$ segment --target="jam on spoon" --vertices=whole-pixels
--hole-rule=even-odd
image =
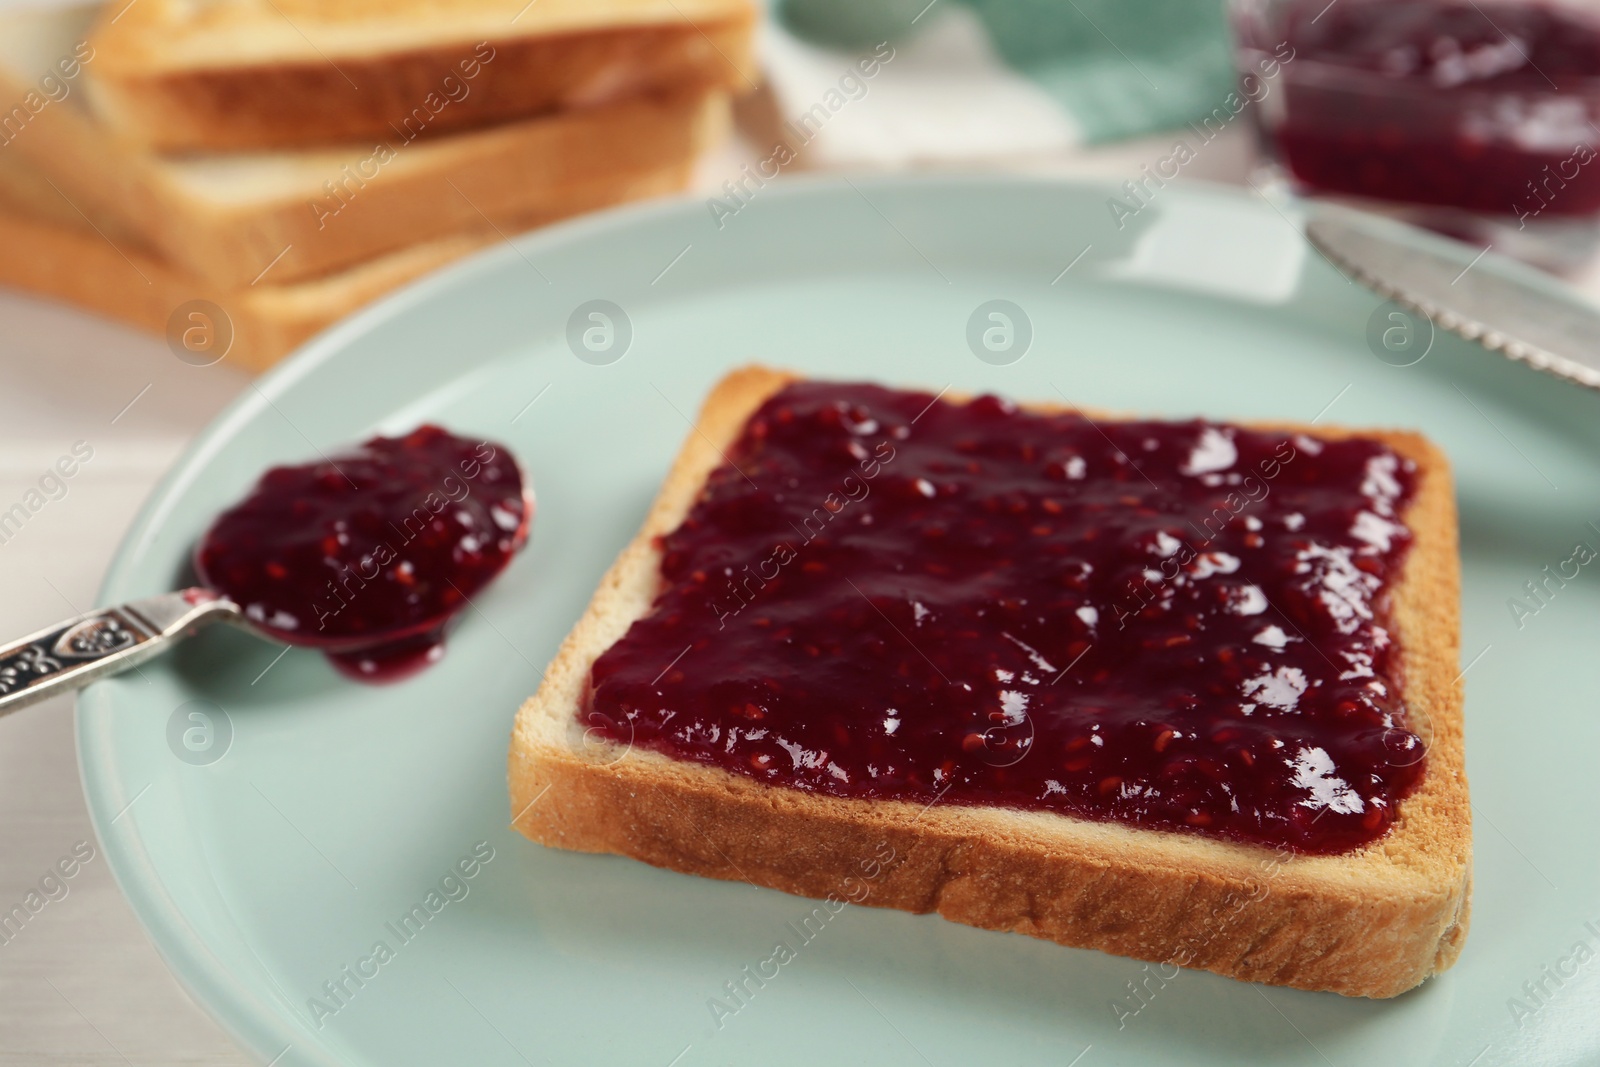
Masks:
[[[0,646],[0,716],[146,662],[206,625],[224,620],[270,638],[323,651],[339,671],[364,682],[398,681],[440,658],[447,624],[503,569],[526,540],[534,503],[512,456],[501,445],[459,437],[427,424],[400,438],[377,437],[347,453],[302,466],[272,468],[247,497],[217,518],[195,549],[194,566],[204,584],[99,608]]]
[[[460,437],[428,424],[398,438],[376,437],[348,452],[303,465],[269,469],[245,498],[218,516],[199,543],[193,562],[202,583],[237,603],[252,627],[289,644],[321,649],[340,672],[364,681],[393,681],[407,676],[440,658],[447,623],[500,573],[524,542],[532,512],[517,464],[504,446]]]

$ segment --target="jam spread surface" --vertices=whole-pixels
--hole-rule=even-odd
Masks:
[[[1203,423],[1093,421],[1078,414],[1027,414],[992,396],[961,404],[872,385],[805,382],[787,385],[754,413],[678,529],[662,538],[661,589],[651,610],[596,661],[579,719],[604,736],[778,785],[829,795],[1039,809],[1316,852],[1343,851],[1379,837],[1392,825],[1398,800],[1423,774],[1423,743],[1408,727],[1387,598],[1412,537],[1401,520],[1414,488],[1415,466],[1375,439],[1328,440]]]
[[[434,661],[442,654],[445,624],[497,575],[524,542],[529,519],[519,467],[502,445],[464,439],[427,424],[400,438],[375,437],[352,451],[309,464],[269,469],[246,498],[216,518],[196,549],[195,564],[201,582],[237,601],[252,624],[288,643],[322,648],[341,672],[368,681],[397,680]]]

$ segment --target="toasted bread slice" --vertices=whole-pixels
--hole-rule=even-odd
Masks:
[[[109,220],[92,223],[61,199],[42,178],[28,176],[13,165],[0,169],[0,284],[62,301],[155,334],[163,334],[180,306],[198,299],[210,300],[224,310],[232,329],[232,340],[223,357],[229,364],[252,370],[264,370],[313,334],[388,291],[497,239],[493,235],[461,234],[420,244],[325,277],[291,284],[221,289],[167,263]]]
[[[508,761],[514,826],[538,843],[580,851],[617,853],[686,873],[741,880],[810,897],[858,900],[856,875],[887,846],[898,859],[875,878],[865,902],[1149,960],[1197,967],[1242,979],[1371,997],[1395,996],[1455,962],[1466,934],[1470,883],[1470,815],[1464,769],[1458,650],[1458,570],[1454,503],[1446,459],[1416,433],[1282,426],[1261,428],[1311,431],[1323,439],[1356,434],[1380,439],[1418,464],[1418,486],[1405,518],[1415,537],[1392,601],[1412,726],[1429,745],[1425,774],[1386,836],[1351,853],[1317,856],[1041,811],[841,798],[771,786],[724,770],[586,736],[577,713],[593,662],[650,609],[659,585],[660,552],[654,541],[677,527],[753,411],[794,377],[759,367],[727,375],[709,396],[639,534],[620,555],[516,720]]]
[[[64,198],[57,186],[12,153],[0,153],[0,284],[58,299],[157,334],[167,331],[174,312],[192,300],[207,299],[222,309],[232,324],[233,341],[225,356],[230,364],[253,370],[265,369],[317,332],[391,290],[501,238],[495,231],[481,229],[448,235],[402,248],[323,276],[284,284],[222,285],[170,263],[114,217],[86,215]],[[529,225],[556,220],[566,207],[577,212],[588,202],[611,203],[679,188],[687,179],[687,168],[676,167],[640,176],[618,176],[609,181],[572,191],[549,219],[530,218]]]
[[[103,57],[75,60],[95,6],[52,11],[21,11],[0,15],[0,98],[18,105],[0,116],[0,148],[26,156],[77,208],[98,221],[113,217],[171,263],[226,290],[261,282],[281,284],[329,274],[417,243],[468,232],[513,232],[555,218],[681,188],[689,179],[694,161],[727,133],[729,105],[724,94],[690,91],[412,142],[394,129],[380,140],[312,151],[176,157],[156,155],[121,143],[83,107],[83,79]]]
[[[114,0],[88,39],[96,54],[90,71],[97,110],[121,137],[161,150],[260,149],[392,137],[395,129],[421,121],[432,134],[573,108],[612,103],[641,94],[698,90],[743,91],[756,83],[752,41],[756,9],[751,0],[452,0],[442,2],[363,0]]]

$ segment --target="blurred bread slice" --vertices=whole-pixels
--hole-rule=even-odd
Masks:
[[[55,184],[17,155],[0,148],[0,284],[76,305],[156,334],[166,334],[178,310],[194,300],[208,300],[223,310],[234,334],[226,361],[251,370],[265,369],[318,331],[404,283],[502,238],[492,231],[463,232],[407,247],[329,275],[288,284],[218,285],[168,262],[114,218],[86,216],[63,197]],[[615,200],[643,192],[650,182],[635,176],[619,184],[588,186],[563,198],[569,206],[595,194]],[[677,168],[668,168],[655,178],[661,188],[678,186],[684,178]],[[180,314],[180,332],[188,321]]]
[[[168,261],[224,287],[240,287],[259,279],[280,284],[330,273],[413,244],[470,230],[511,232],[554,218],[683,187],[697,157],[724,137],[730,119],[726,94],[695,90],[540,118],[448,136],[408,141],[392,130],[386,140],[308,151],[172,157],[153,154],[120,141],[84,107],[84,80],[104,55],[84,44],[96,7],[0,13],[0,153],[22,153],[87,216],[116,218]]]
[[[89,39],[96,53],[91,72],[97,109],[121,136],[164,150],[270,148],[390,136],[411,117],[432,112],[428,133],[464,129],[563,109],[601,105],[641,94],[690,89],[743,91],[755,85],[754,0],[111,0]]]
[[[209,300],[224,310],[233,335],[224,357],[230,363],[251,370],[263,370],[316,332],[393,288],[479,248],[495,237],[465,233],[417,245],[323,278],[286,285],[261,285],[234,290],[220,288],[167,263],[109,220],[91,222],[60,198],[46,179],[19,166],[0,152],[0,284],[72,304],[155,334],[165,334],[176,310],[194,300]]]

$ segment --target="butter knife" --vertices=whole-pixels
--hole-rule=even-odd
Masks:
[[[1488,265],[1480,263],[1486,253],[1391,220],[1352,211],[1323,209],[1306,223],[1306,236],[1332,263],[1373,291],[1431,320],[1434,325],[1534,368],[1581,385],[1600,390],[1600,308],[1591,307],[1556,279],[1514,262],[1497,260]]]

